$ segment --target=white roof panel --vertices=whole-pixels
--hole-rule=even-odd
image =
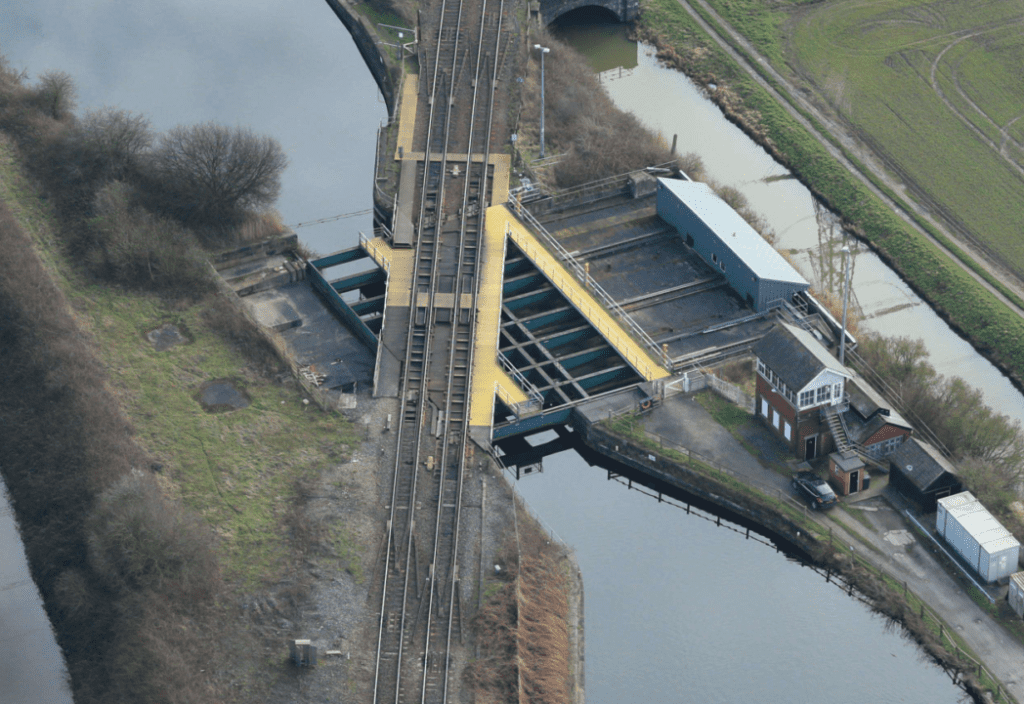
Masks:
[[[760,279],[789,282],[806,286],[810,285],[791,264],[784,258],[729,205],[715,194],[708,185],[700,182],[660,178],[659,182],[669,190],[706,224]]]

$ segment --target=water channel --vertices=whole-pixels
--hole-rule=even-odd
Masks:
[[[942,673],[856,601],[774,551],[611,483],[572,452],[548,458],[545,473],[521,483],[520,490],[544,520],[576,549],[586,582],[588,701],[835,702],[957,702],[962,693]],[[37,74],[48,69],[66,70],[76,78],[84,108],[114,105],[149,115],[157,129],[206,120],[246,125],[280,139],[291,159],[279,206],[287,224],[370,209],[374,135],[386,109],[349,36],[322,0],[283,4],[268,0],[207,3],[173,0],[157,5],[118,3],[78,6],[49,0],[9,8],[0,29],[0,50],[16,65]],[[630,75],[607,83],[614,99],[668,135],[679,133],[682,151],[701,151],[711,176],[741,188],[754,207],[770,218],[784,245],[808,260],[818,237],[807,192],[793,180],[763,181],[786,172],[735,129],[679,74],[661,69],[646,52],[620,43],[610,49],[626,59],[611,59],[608,68],[636,63]],[[871,254],[858,255],[854,284],[866,315],[915,299],[893,274],[869,265]],[[370,230],[367,214],[298,231],[303,240],[322,253],[353,245],[359,230]],[[944,325],[919,303],[904,311],[871,317],[867,324],[924,336]],[[944,372],[981,369],[984,361],[954,335],[949,342],[930,343],[933,362]],[[11,642],[9,610],[32,608],[29,598],[16,604],[0,601],[0,642]],[[1000,398],[998,381],[981,371],[971,382],[983,386],[992,404]],[[1010,387],[999,409],[1018,418],[1022,398]],[[9,552],[18,539],[4,534],[0,551]],[[7,673],[0,669],[0,690],[7,691]],[[603,33],[620,42],[617,29]],[[643,100],[658,94],[658,106]]]

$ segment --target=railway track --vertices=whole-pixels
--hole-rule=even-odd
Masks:
[[[447,701],[453,670],[453,641],[463,636],[459,572],[459,536],[465,453],[468,436],[479,255],[485,208],[492,180],[489,162],[505,0],[441,0],[433,45],[424,51],[422,64],[430,75],[420,102],[429,106],[425,125],[417,125],[417,141],[422,144],[423,158],[417,169],[418,218],[415,223],[415,264],[396,433],[397,449],[381,573],[380,614],[373,696],[373,704],[443,704]]]

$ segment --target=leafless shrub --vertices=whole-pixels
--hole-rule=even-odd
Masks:
[[[286,230],[279,212],[274,209],[262,212],[247,213],[238,230],[238,240],[242,242],[258,242],[285,234]]]
[[[34,99],[41,110],[54,119],[63,120],[72,116],[77,105],[78,94],[76,85],[71,75],[63,71],[49,71],[40,75],[35,91]]]
[[[272,205],[280,190],[280,176],[288,161],[279,143],[272,138],[258,135],[246,128],[231,128],[210,122],[192,126],[179,126],[162,135],[150,161],[144,186],[149,206],[174,217],[188,225],[202,228],[215,239],[232,233],[249,212],[261,210]]]
[[[217,566],[211,547],[212,537],[208,528],[163,497],[152,477],[134,469],[101,494],[87,522],[87,537],[89,561],[98,575],[117,591],[151,590],[169,595],[182,594],[192,598],[203,598],[213,593],[217,583]]]
[[[97,195],[91,227],[96,236],[96,247],[87,255],[93,264],[109,278],[129,286],[187,291],[193,295],[212,290],[211,276],[203,255],[192,234],[173,221],[155,216],[130,203],[130,187],[123,182],[115,181],[103,187]]]

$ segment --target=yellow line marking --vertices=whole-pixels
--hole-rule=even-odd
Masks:
[[[416,117],[418,105],[418,74],[407,74],[403,80],[401,103],[399,113],[399,129],[396,148],[395,159],[399,159],[399,151],[408,156],[412,150]]]
[[[622,328],[617,320],[599,303],[531,232],[513,216],[506,206],[495,206],[487,210],[487,227],[500,222],[502,227],[507,227],[510,238],[548,279],[597,330],[614,349],[647,381],[668,377],[669,372]]]

